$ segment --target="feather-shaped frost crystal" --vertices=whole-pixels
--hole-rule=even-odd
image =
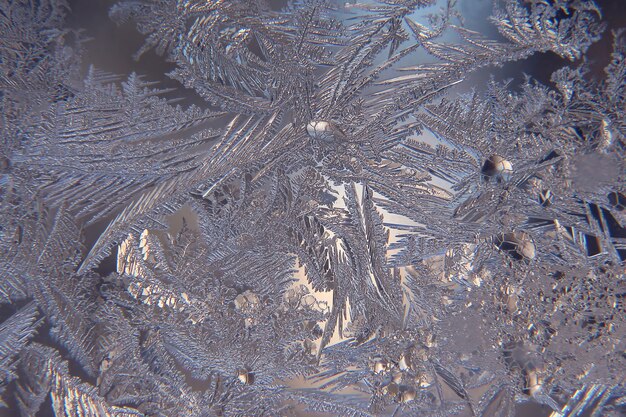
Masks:
[[[127,73],[111,74],[114,58],[89,62],[100,53],[124,54],[115,44],[99,50],[100,31],[78,26],[107,18],[96,3],[85,0],[0,0],[0,415],[113,416],[430,416],[521,417],[529,409],[538,416],[622,416],[626,411],[626,274],[626,142],[626,34],[610,1],[537,1],[419,0],[119,0],[109,8],[112,34],[124,34],[133,25],[141,37]],[[104,14],[81,19],[87,4]],[[159,70],[137,74],[156,61]]]

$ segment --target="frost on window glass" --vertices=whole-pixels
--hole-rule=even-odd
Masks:
[[[617,417],[626,414],[626,35],[622,10],[608,1],[556,0],[352,0],[0,0],[0,416],[472,416],[479,417],[566,416]],[[119,32],[142,38],[125,74],[97,57],[123,50],[123,43],[110,41],[105,51],[96,46]],[[80,19],[90,7],[102,12],[93,18],[109,29],[106,36]],[[160,70],[141,73],[147,61]]]

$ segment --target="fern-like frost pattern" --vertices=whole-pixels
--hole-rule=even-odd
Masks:
[[[86,35],[65,25],[73,3],[65,0],[0,0],[0,135],[0,412],[25,416],[42,415],[104,417],[157,416],[436,416],[515,417],[521,403],[532,403],[547,416],[621,417],[626,411],[626,209],[626,31],[607,27],[601,7],[588,0],[495,0],[486,35],[463,24],[463,2],[426,0],[228,0],[122,0],[110,7],[108,18],[121,25],[133,24],[145,40],[134,59],[155,53],[175,66],[168,75],[181,89],[162,89],[145,74],[112,74],[90,65]],[[501,81],[499,66],[515,66],[536,55],[560,60],[561,67],[544,84],[530,77]],[[602,73],[586,57],[595,44],[610,38],[613,50]],[[170,97],[191,91],[201,104],[185,105]]]

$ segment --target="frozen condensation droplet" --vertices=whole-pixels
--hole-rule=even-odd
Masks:
[[[255,381],[255,376],[251,369],[248,367],[244,367],[246,368],[242,368],[237,371],[237,377],[238,379],[242,384],[249,385],[253,384]]]
[[[312,120],[306,125],[307,133],[314,139],[329,143],[335,142],[346,141],[346,136],[344,132],[332,121],[316,120]]]
[[[511,162],[498,155],[493,155],[485,160],[482,168],[482,172],[483,176],[487,179],[492,179],[494,178],[499,180],[508,181],[511,177],[513,173],[513,167]]]

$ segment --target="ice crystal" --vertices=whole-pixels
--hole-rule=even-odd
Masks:
[[[179,90],[163,89],[136,72],[115,76],[86,62],[89,41],[82,31],[65,26],[71,3],[64,0],[0,0],[0,105],[2,109],[0,152],[0,410],[12,415],[109,416],[461,415],[483,417],[520,415],[519,403],[532,403],[553,416],[620,416],[626,411],[626,274],[626,169],[626,32],[618,27],[608,33],[601,8],[590,0],[495,0],[486,36],[464,25],[463,2],[426,0],[333,1],[329,0],[120,0],[108,14],[119,25],[134,25],[145,38],[136,60],[154,51],[176,67],[166,75],[180,83]],[[536,56],[559,60],[560,66],[543,84],[530,76],[502,81],[500,67]],[[589,48],[610,37],[614,46],[603,74],[587,57]],[[195,94],[202,103],[184,106],[171,96]]]

